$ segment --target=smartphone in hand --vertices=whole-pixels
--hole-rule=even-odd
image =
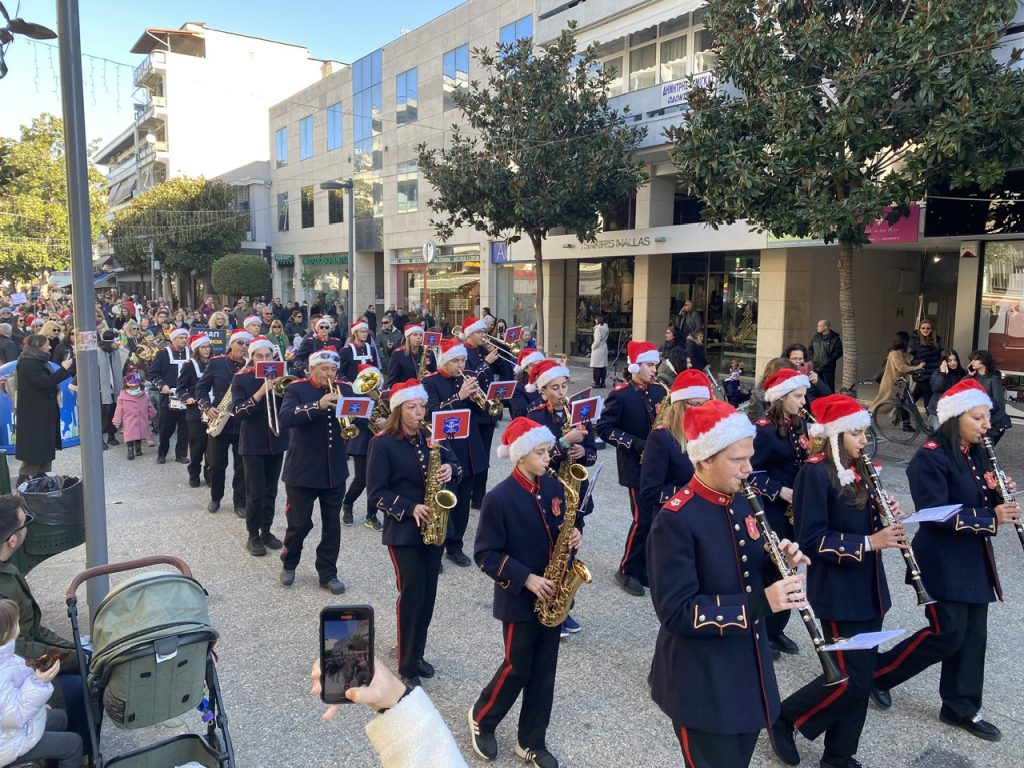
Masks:
[[[329,704],[348,703],[344,693],[349,688],[367,685],[373,677],[374,661],[374,616],[372,607],[368,605],[336,605],[323,608],[320,615],[320,644],[321,700]]]

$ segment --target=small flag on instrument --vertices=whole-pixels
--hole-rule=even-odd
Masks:
[[[270,361],[260,361],[255,363],[255,377],[258,379],[276,379],[284,375],[284,362],[272,360]]]
[[[338,400],[336,415],[339,418],[345,417],[350,418],[364,418],[368,417],[372,410],[374,402],[370,397],[343,397]]]
[[[504,336],[504,342],[509,345],[513,344],[521,338],[523,326],[514,326],[507,329]]]
[[[595,421],[599,418],[603,402],[603,399],[599,396],[595,396],[574,401],[571,403],[570,418],[571,424],[575,425]]]
[[[440,346],[442,336],[442,332],[432,331],[427,331],[424,335],[424,345],[427,347],[436,347]]]
[[[435,411],[432,415],[432,423],[431,427],[433,439],[461,439],[469,437],[470,419],[470,410],[466,409],[447,411]]]
[[[508,381],[500,381],[492,382],[488,388],[486,395],[487,400],[505,400],[511,397],[515,389],[516,382],[513,379]]]

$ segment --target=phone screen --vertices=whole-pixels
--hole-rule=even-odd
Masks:
[[[322,700],[327,703],[344,703],[348,701],[344,694],[348,688],[367,685],[373,677],[373,609],[369,606],[328,606],[321,611],[320,640]]]
[[[811,364],[808,362],[804,362],[800,367],[800,373],[807,375],[811,372]]]

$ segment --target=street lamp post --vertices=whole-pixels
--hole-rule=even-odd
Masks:
[[[354,322],[356,315],[353,302],[354,296],[354,269],[355,247],[354,212],[354,179],[350,178],[345,181],[328,181],[320,183],[320,188],[324,190],[348,190],[348,245],[347,268],[348,289],[346,298],[347,304],[346,311],[350,322]]]

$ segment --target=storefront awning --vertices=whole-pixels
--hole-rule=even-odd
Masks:
[[[70,271],[51,272],[48,283],[50,290],[63,289],[70,286],[72,278]]]
[[[112,272],[104,272],[95,276],[94,281],[94,287],[99,288],[106,287],[110,287],[114,285],[116,281],[116,275]]]

